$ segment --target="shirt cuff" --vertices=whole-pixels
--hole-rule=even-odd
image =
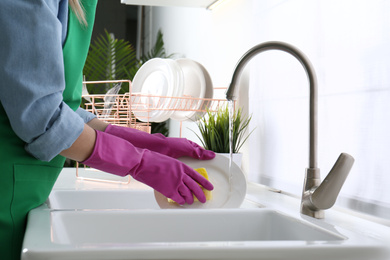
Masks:
[[[84,127],[84,123],[83,119],[74,112],[70,107],[65,104],[63,104],[60,115],[50,128],[43,134],[34,140],[30,143],[26,144],[25,149],[36,158],[43,161],[50,161],[62,151],[69,148],[73,144],[83,131]]]
[[[88,123],[89,122],[93,119],[96,118],[96,115],[89,112],[80,107],[76,110],[76,112],[84,121],[84,123]]]

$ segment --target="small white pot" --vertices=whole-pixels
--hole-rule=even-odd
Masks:
[[[241,168],[242,159],[242,155],[244,154],[241,153],[233,153],[233,158],[232,158],[234,163],[238,165],[239,168]],[[230,155],[229,153],[217,153],[228,158],[229,160]]]

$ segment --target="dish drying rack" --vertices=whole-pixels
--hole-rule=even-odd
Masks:
[[[84,84],[96,84],[129,83],[130,92],[123,94],[93,94],[83,95],[84,100],[90,100],[85,103],[85,110],[95,114],[99,119],[111,124],[135,128],[147,132],[151,132],[150,128],[151,124],[150,117],[151,113],[158,111],[177,111],[198,112],[200,115],[208,111],[215,112],[220,108],[227,105],[227,100],[223,99],[184,97],[177,97],[161,96],[139,93],[131,93],[131,80],[111,80],[109,81],[85,81]],[[108,96],[112,101],[106,102]]]
[[[96,115],[98,119],[102,120],[108,123],[126,127],[131,127],[146,132],[151,133],[151,126],[150,115],[158,111],[178,111],[195,112],[198,117],[209,111],[214,112],[227,105],[227,100],[223,99],[184,97],[175,97],[161,96],[139,93],[131,93],[131,80],[110,80],[106,81],[84,81],[83,84],[116,84],[129,83],[129,93],[121,94],[83,94],[82,96],[85,101],[85,110]],[[81,179],[99,181],[128,184],[130,181],[130,177],[120,177],[112,179],[87,177],[82,177],[79,173],[79,164],[76,162],[76,176]],[[182,131],[182,121],[180,121],[180,138]],[[195,118],[194,121],[199,118]]]

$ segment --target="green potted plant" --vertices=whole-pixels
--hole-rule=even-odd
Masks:
[[[197,123],[200,135],[195,133],[200,140],[204,148],[208,150],[211,150],[217,153],[225,154],[226,156],[230,154],[229,127],[229,111],[228,106],[219,108],[216,112],[208,111],[205,116],[199,119]],[[233,159],[239,166],[240,164],[242,154],[239,153],[242,146],[253,131],[247,134],[248,127],[251,120],[251,116],[245,116],[242,112],[242,108],[237,108],[233,114],[232,147]],[[234,159],[235,155],[238,159]]]

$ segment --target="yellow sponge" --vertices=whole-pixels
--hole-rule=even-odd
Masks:
[[[200,174],[205,178],[208,180],[209,180],[208,174],[205,168],[198,168],[193,170],[197,171]],[[212,199],[212,191],[210,191],[204,188],[200,185],[198,186],[201,186],[202,190],[204,193],[207,201]],[[175,202],[172,199],[168,198],[168,202],[173,203],[171,202]],[[194,197],[194,201],[199,201],[196,197],[195,195]]]
[[[205,168],[196,168],[198,169],[193,169],[195,170],[199,173],[205,178],[208,180],[209,180],[209,177],[207,172]],[[202,187],[201,187],[206,197],[206,201],[211,200],[212,198],[212,191],[206,189]],[[198,200],[194,195],[194,201],[198,201]]]

